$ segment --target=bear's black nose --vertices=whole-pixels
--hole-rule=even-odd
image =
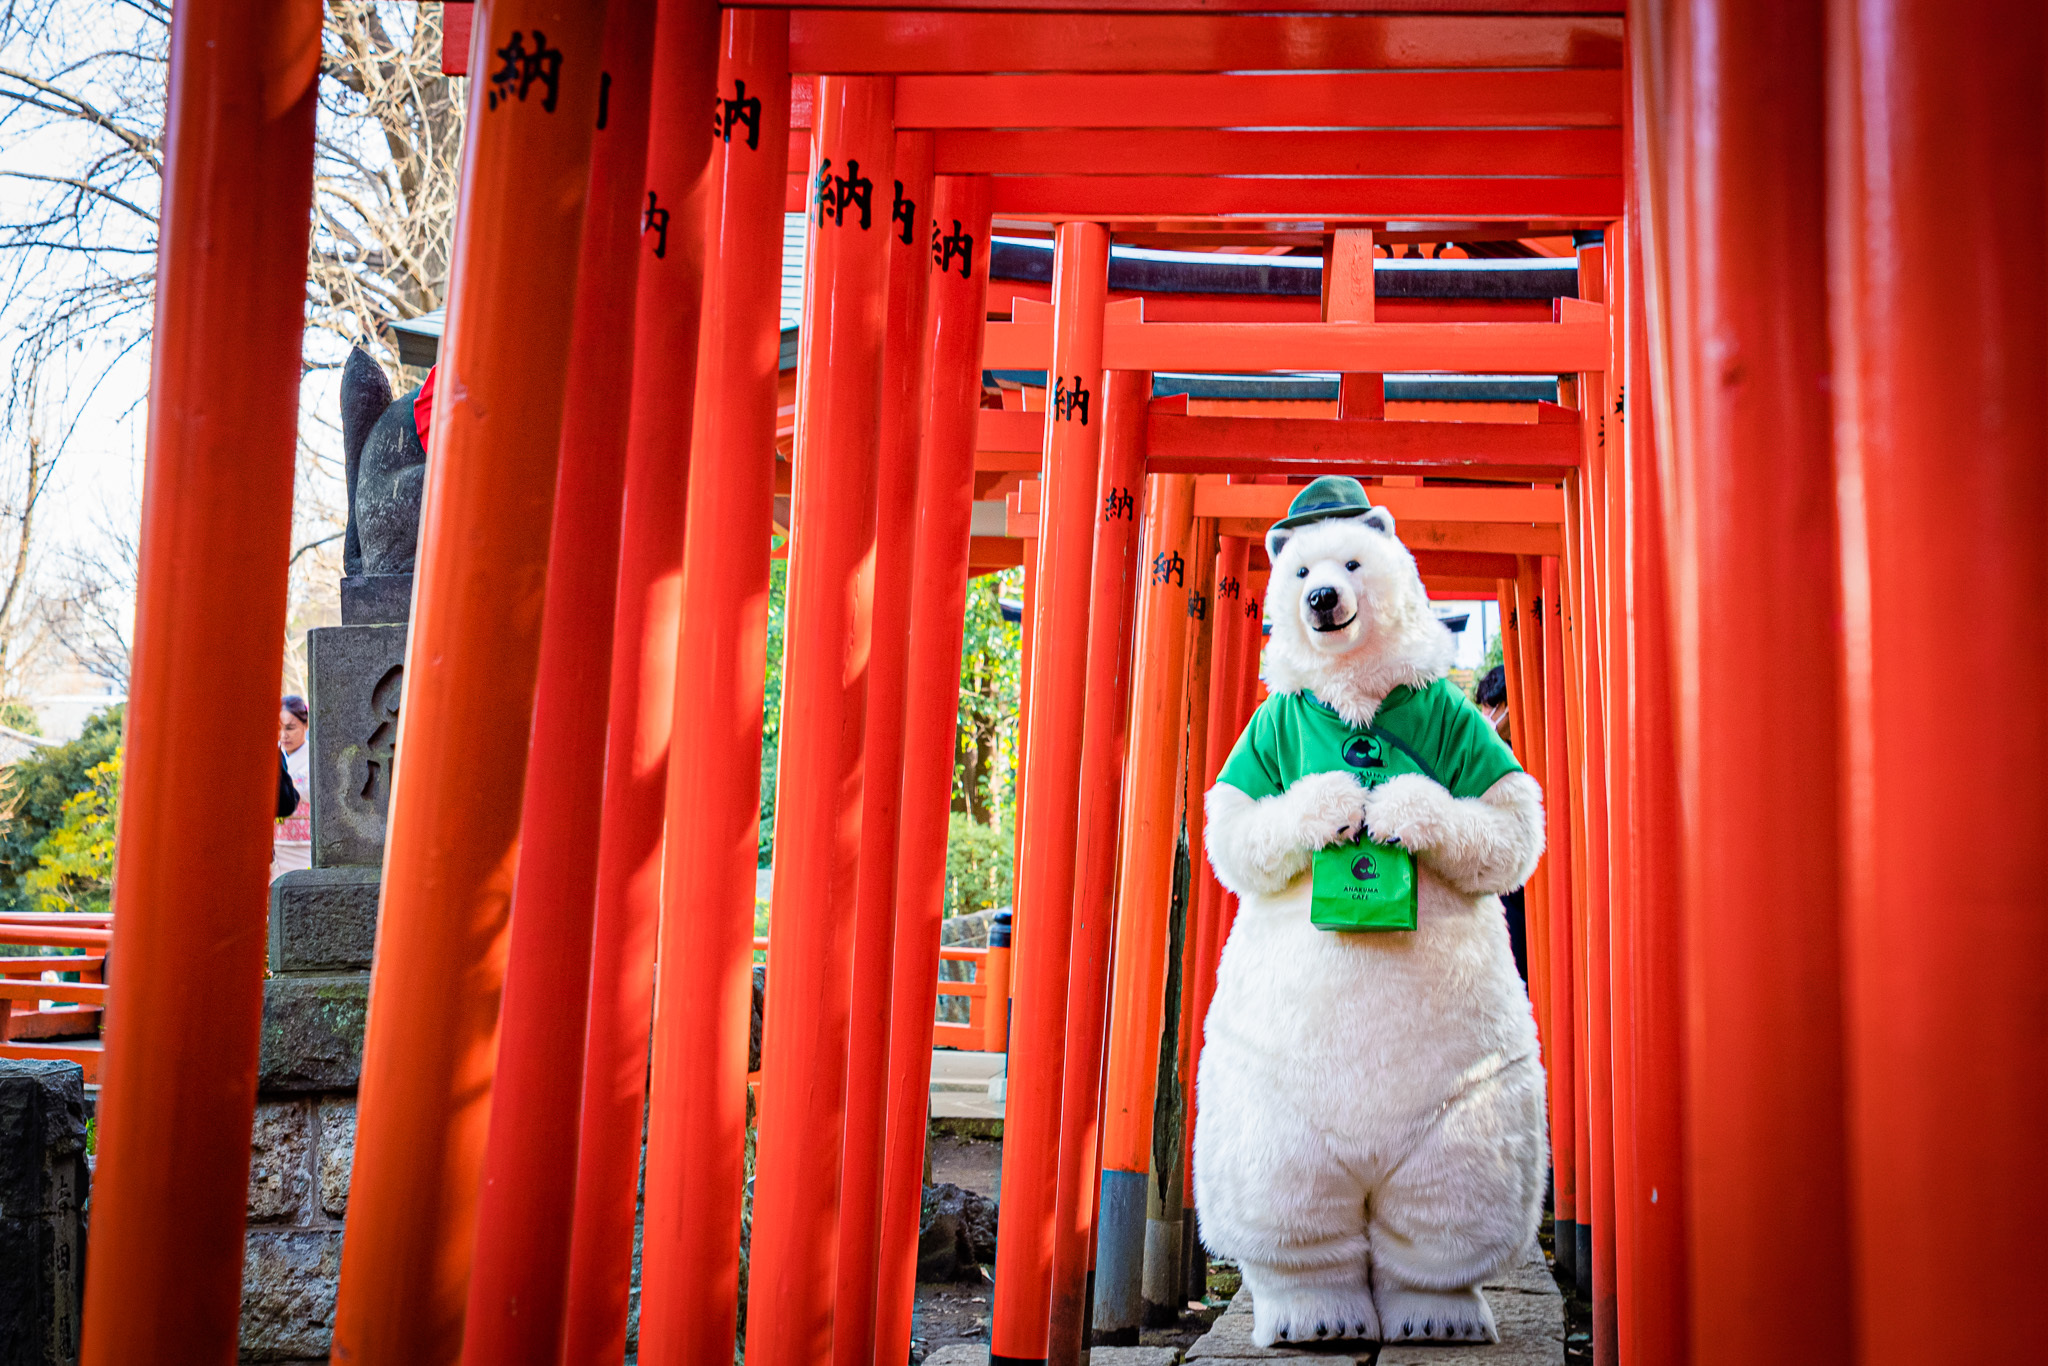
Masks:
[[[1329,586],[1320,586],[1311,590],[1304,599],[1311,610],[1320,613],[1327,613],[1336,609],[1339,599],[1338,590]]]

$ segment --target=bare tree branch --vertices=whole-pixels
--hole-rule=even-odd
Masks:
[[[287,564],[296,565],[304,555],[320,547],[342,539],[346,532],[335,532],[299,546],[293,553]]]
[[[146,400],[129,357],[147,352],[154,310],[155,256],[161,195],[170,0],[0,0],[0,175],[9,191],[0,201],[0,478],[0,701],[7,701],[36,651],[67,651],[83,669],[118,685],[125,683],[134,582],[134,529],[108,526],[98,544],[46,552],[37,545],[48,521],[34,515],[87,409],[130,423]],[[440,73],[442,6],[430,0],[325,0],[301,375],[327,382],[354,343],[395,365],[385,325],[439,308],[445,296],[468,82]],[[302,410],[290,575],[294,639],[331,612],[342,532],[336,424],[310,406]],[[303,647],[287,642],[287,671],[302,667]],[[308,405],[331,390],[312,385]]]

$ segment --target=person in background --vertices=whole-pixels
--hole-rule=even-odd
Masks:
[[[285,770],[298,796],[295,808],[277,821],[271,871],[273,880],[287,870],[309,868],[311,863],[311,849],[309,779],[310,747],[308,743],[309,709],[304,697],[293,695],[282,698],[280,717],[280,750]]]
[[[1482,713],[1504,743],[1510,741],[1510,725],[1504,669],[1504,665],[1495,665],[1480,678],[1475,691],[1475,699]]]
[[[1495,665],[1481,677],[1475,690],[1475,700],[1479,709],[1504,743],[1510,742],[1510,716],[1507,700],[1504,665]],[[1526,983],[1527,976],[1526,920],[1523,889],[1518,888],[1501,898],[1510,935],[1511,947],[1518,970]]]

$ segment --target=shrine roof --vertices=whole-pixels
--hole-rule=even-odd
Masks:
[[[1149,295],[1234,295],[1315,299],[1321,293],[1322,265],[1318,258],[1167,250],[1120,245],[1112,246],[1109,279],[1112,292]],[[1374,262],[1375,295],[1383,299],[1495,300],[1543,300],[1578,297],[1577,266],[1569,259],[1533,257],[1458,259],[1379,259]],[[801,320],[802,284],[808,217],[790,212],[785,215],[780,304],[784,369],[794,364],[795,332]],[[1050,284],[1053,252],[1050,242],[999,236],[990,259],[991,278],[1014,282]],[[412,367],[433,364],[445,317],[440,310],[388,325],[403,363]]]

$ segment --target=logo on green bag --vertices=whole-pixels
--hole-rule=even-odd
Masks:
[[[1384,766],[1383,747],[1378,739],[1368,734],[1354,734],[1345,743],[1342,749],[1342,758],[1347,765],[1356,768],[1378,768]]]
[[[1353,877],[1362,881],[1375,880],[1378,876],[1378,870],[1369,854],[1359,857],[1353,864],[1351,871]]]

